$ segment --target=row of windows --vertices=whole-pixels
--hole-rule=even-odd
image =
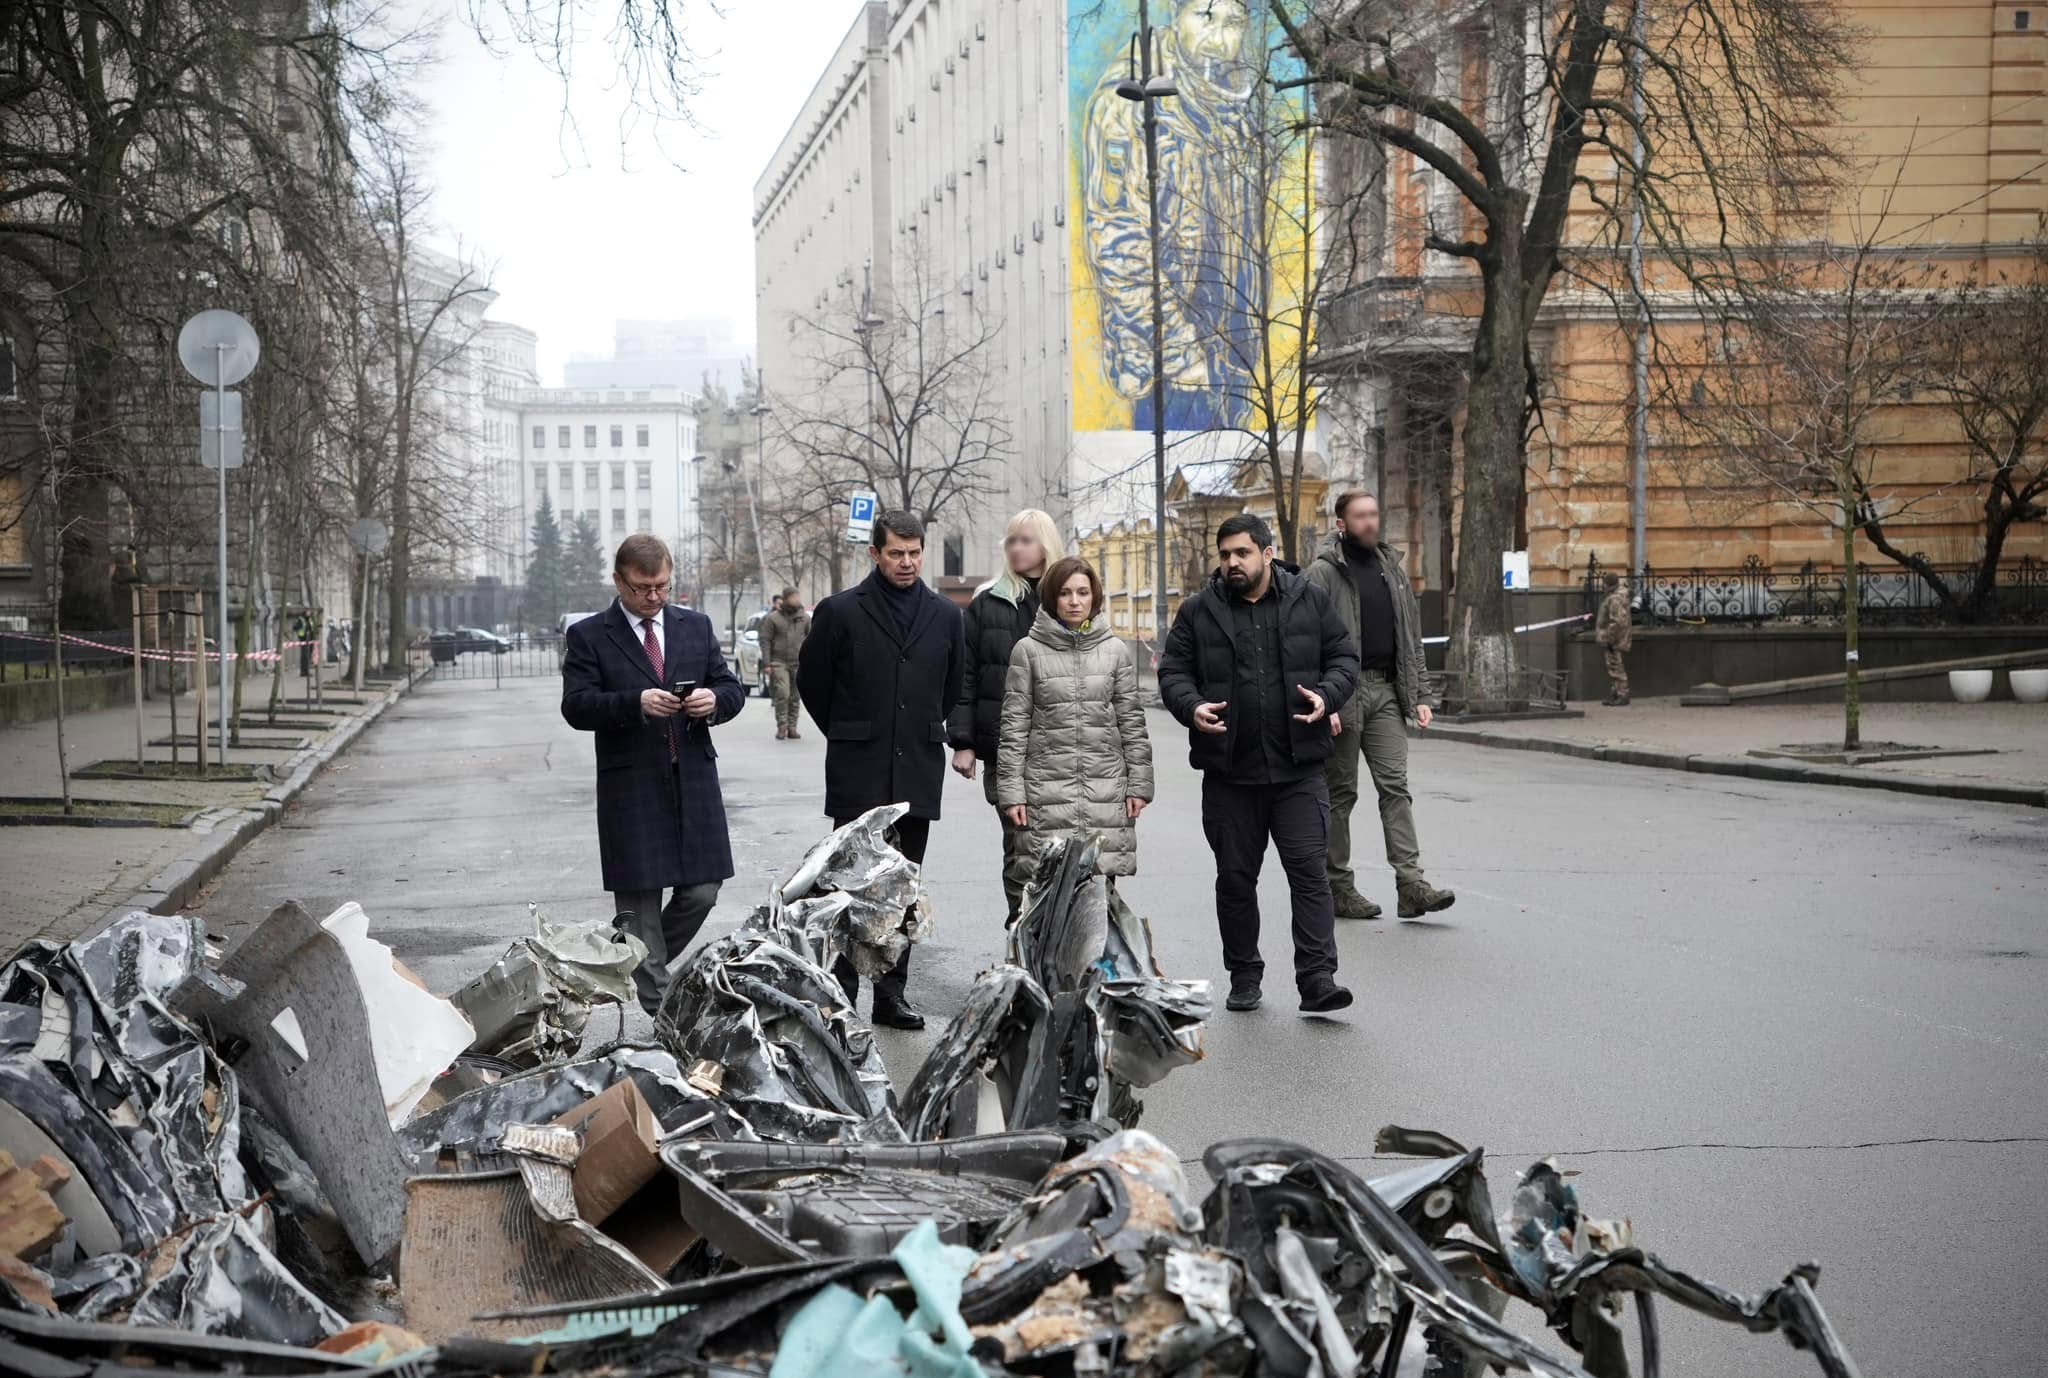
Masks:
[[[642,492],[651,492],[651,466],[647,464],[634,465],[635,489]],[[599,490],[601,465],[586,463],[583,467],[584,489],[593,492]],[[558,467],[558,486],[564,492],[573,491],[576,465],[564,463]],[[624,491],[625,485],[626,465],[619,463],[610,464],[610,479],[609,486],[612,491]],[[539,464],[533,467],[533,484],[535,493],[547,489],[549,465]]]
[[[626,524],[627,510],[621,507],[613,507],[610,511],[610,533],[617,535],[625,535],[628,529]],[[652,509],[642,507],[635,512],[636,523],[633,529],[637,532],[648,533],[653,531]],[[566,508],[561,511],[559,520],[565,531],[574,526],[577,514]],[[603,518],[601,510],[594,509],[587,513],[594,523],[602,524]]]
[[[547,427],[535,424],[531,429],[531,444],[534,449],[547,449]],[[651,444],[651,427],[647,424],[637,424],[635,428],[635,443],[637,448],[648,448]],[[598,448],[598,427],[592,423],[582,427],[583,448]],[[556,448],[571,449],[572,426],[561,425],[556,428]],[[624,448],[624,426],[612,424],[609,428],[609,443],[612,448]]]

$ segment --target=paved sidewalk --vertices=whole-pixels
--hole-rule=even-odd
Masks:
[[[1427,734],[1434,738],[1491,746],[1539,750],[1628,764],[1816,783],[1896,789],[1917,793],[2048,806],[2048,706],[2001,702],[1972,705],[1921,703],[1865,705],[1860,730],[1866,746],[1884,742],[1958,750],[1992,750],[1995,754],[1944,756],[1916,760],[1866,761],[1858,765],[1816,764],[1750,755],[1791,745],[1840,744],[1843,716],[1839,704],[1745,706],[1681,708],[1675,698],[1641,699],[1624,709],[1588,703],[1583,718],[1439,726]]]
[[[230,745],[229,762],[263,765],[262,778],[251,781],[77,779],[77,770],[96,761],[135,761],[137,729],[132,705],[69,716],[64,733],[74,799],[178,805],[193,811],[185,825],[172,827],[0,826],[0,957],[35,936],[67,940],[92,928],[111,910],[137,898],[172,905],[185,899],[246,841],[268,825],[311,776],[389,703],[393,684],[367,682],[359,701],[349,687],[328,683],[322,695],[325,712],[305,710],[305,680],[288,673],[277,720],[296,726],[263,726],[271,689],[269,676],[245,684],[241,746]],[[57,798],[61,790],[55,721],[0,727],[0,776],[6,796]],[[144,703],[144,760],[169,762],[173,705],[161,698]],[[195,698],[183,693],[175,703],[181,761],[195,760]]]

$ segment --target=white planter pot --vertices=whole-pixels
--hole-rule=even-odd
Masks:
[[[1994,670],[1959,670],[1947,672],[1952,695],[1957,703],[1980,703],[1989,699],[1994,679]]]
[[[2009,678],[2015,699],[2024,703],[2039,703],[2048,702],[2048,668],[2018,669],[2009,671]]]

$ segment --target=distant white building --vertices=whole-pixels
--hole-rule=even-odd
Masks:
[[[482,465],[492,522],[492,532],[482,552],[482,568],[475,571],[509,585],[522,584],[531,529],[523,522],[520,399],[540,385],[537,363],[537,338],[533,331],[511,323],[486,321],[472,348],[479,358],[482,393]]]
[[[742,387],[751,352],[728,321],[708,318],[670,321],[623,319],[614,322],[614,355],[608,359],[573,357],[564,365],[564,385],[571,388],[610,388],[641,389],[673,385],[695,393],[717,385],[733,391]]]
[[[521,533],[510,580],[523,586],[532,526],[546,492],[566,533],[585,514],[594,522],[602,545],[608,552],[628,535],[643,532],[659,535],[682,562],[694,543],[698,506],[692,457],[698,452],[694,394],[674,385],[642,388],[528,388],[517,396],[518,512]]]

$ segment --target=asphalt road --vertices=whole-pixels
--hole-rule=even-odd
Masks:
[[[1305,1020],[1293,1011],[1278,861],[1266,876],[1268,1005],[1250,1016],[1217,1013],[1206,1060],[1148,1092],[1144,1124],[1194,1162],[1208,1142],[1241,1135],[1287,1135],[1368,1169],[1374,1130],[1388,1122],[1436,1129],[1489,1150],[1496,1203],[1504,1212],[1518,1168],[1549,1154],[1572,1170],[1589,1215],[1631,1218],[1639,1244],[1740,1291],[1762,1289],[1800,1260],[1822,1261],[1821,1296],[1868,1375],[2033,1373],[2048,1356],[2048,813],[1866,792],[1707,778],[1442,743],[1419,745],[1411,767],[1430,878],[1460,895],[1441,923],[1343,925],[1343,975],[1360,999],[1344,1018]],[[608,914],[597,880],[590,745],[559,721],[554,680],[430,684],[397,707],[229,868],[200,908],[215,932],[233,937],[287,896],[320,913],[351,897],[365,904],[377,931],[437,990],[460,985],[524,928],[529,900],[567,917]],[[739,870],[706,932],[727,931],[821,831],[821,741],[778,743],[764,703],[718,732]],[[1001,946],[997,824],[975,785],[949,776],[948,815],[934,831],[927,873],[939,934],[916,958],[911,994],[939,1023]],[[1162,798],[1140,825],[1141,873],[1123,892],[1153,923],[1167,974],[1219,978],[1207,853],[1179,728],[1154,714]],[[1666,1373],[1750,1378],[1815,1370],[1781,1343],[1665,1308]],[[933,1036],[883,1033],[885,1051],[900,1088]],[[1385,871],[1363,873],[1369,892],[1393,908]],[[1360,855],[1377,855],[1377,829],[1360,813]]]

